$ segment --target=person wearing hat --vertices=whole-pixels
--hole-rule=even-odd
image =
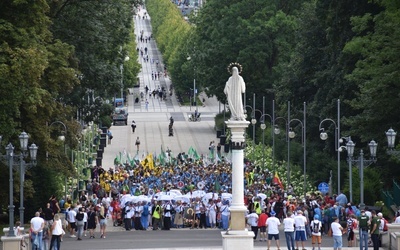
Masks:
[[[313,250],[315,249],[315,245],[317,242],[318,246],[318,249],[320,250],[321,248],[322,239],[321,234],[322,222],[318,219],[320,218],[318,214],[314,215],[314,220],[311,221],[310,225],[312,236],[312,242]]]
[[[302,210],[298,210],[296,216],[294,217],[296,233],[295,231],[295,234],[296,248],[299,249],[299,241],[301,241],[301,243],[302,249],[306,249],[305,248],[304,242],[307,240],[306,231],[306,225],[308,224],[307,219],[303,214],[303,212]]]
[[[274,217],[276,216],[276,213],[273,211],[270,212],[270,216],[266,221],[266,226],[268,229],[268,240],[267,249],[269,250],[272,238],[276,239],[275,240],[276,245],[278,249],[280,248],[279,237],[279,225],[281,224],[278,218]]]

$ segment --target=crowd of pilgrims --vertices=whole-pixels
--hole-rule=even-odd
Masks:
[[[229,228],[231,197],[222,195],[231,193],[231,168],[230,163],[223,161],[207,164],[201,161],[194,161],[190,159],[175,164],[157,165],[153,167],[143,166],[139,163],[135,166],[119,164],[108,170],[96,166],[91,172],[92,182],[88,183],[86,191],[79,196],[78,206],[93,207],[100,205],[105,207],[109,217],[113,219],[114,226],[121,226],[128,230],[134,229],[139,230],[181,228],[187,227],[194,228],[219,228],[225,230]],[[312,221],[314,215],[318,215],[323,225],[322,234],[327,233],[334,217],[338,217],[340,222],[345,224],[348,216],[352,214],[358,217],[360,210],[355,206],[347,202],[347,197],[343,194],[329,196],[328,194],[324,196],[318,192],[308,194],[304,197],[296,196],[292,187],[284,189],[278,183],[274,183],[272,173],[250,164],[244,164],[245,203],[249,214],[253,212],[259,214],[264,211],[269,215],[273,210],[282,222],[289,211],[294,212],[302,210],[308,221]],[[190,194],[198,189],[202,189],[203,193],[212,193],[212,197],[190,197],[186,200],[158,200],[156,195],[178,189],[183,194]],[[123,200],[127,196],[145,196],[149,199],[127,201]],[[63,206],[67,208],[72,203],[69,199]]]

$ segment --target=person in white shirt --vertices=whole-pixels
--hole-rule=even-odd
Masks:
[[[143,205],[142,207],[141,203],[135,203],[135,206],[134,211],[135,209],[134,216],[134,224],[135,230],[142,230],[143,228],[141,222],[141,217],[143,210]]]
[[[88,220],[88,217],[86,208],[83,208],[84,216],[83,220],[84,224],[84,228],[83,229],[85,238],[87,235],[87,230],[88,222],[87,224]]]
[[[315,247],[316,242],[318,245],[318,249],[322,248],[321,247],[322,240],[321,233],[322,223],[323,222],[319,221],[319,215],[315,214],[317,215],[314,215],[314,219],[315,220],[311,221],[310,225],[312,236],[312,242],[313,250]]]
[[[250,229],[254,232],[254,236],[253,239],[256,240],[258,233],[258,220],[259,216],[257,214],[255,210],[254,209],[251,213],[246,216],[247,222],[247,224],[252,228]]]
[[[298,210],[296,216],[294,216],[295,226],[296,231],[295,234],[296,248],[299,249],[299,241],[301,241],[302,249],[305,249],[304,243],[307,239],[306,232],[307,219],[304,215],[303,217],[303,212],[302,210]]]
[[[292,219],[292,212],[288,212],[287,215],[287,216],[283,221],[285,236],[288,250],[295,250],[294,241],[295,236],[294,238],[295,222],[293,217]]]
[[[274,238],[278,249],[280,248],[279,235],[279,225],[281,224],[278,218],[274,217],[276,216],[276,213],[273,211],[270,212],[270,217],[267,219],[266,224],[266,225],[268,229],[268,248],[269,250],[272,238]]]
[[[74,205],[71,205],[70,210],[69,210],[67,215],[68,219],[68,222],[70,226],[70,237],[76,237],[75,234],[76,226],[76,222],[75,218],[77,213],[76,213]]]
[[[222,229],[224,230],[228,230],[229,226],[229,220],[230,214],[229,201],[227,200],[223,200],[219,210],[221,213],[222,225]]]
[[[209,221],[211,228],[216,228],[216,217],[217,207],[214,202],[215,201],[211,200],[210,201],[207,207],[208,217],[209,215]]]
[[[60,249],[60,244],[62,233],[63,235],[62,222],[58,214],[55,214],[54,219],[54,221],[51,227],[51,238],[50,249],[53,249],[53,245],[55,250],[56,249]]]
[[[184,210],[182,205],[181,202],[182,201],[177,201],[175,206],[173,208],[175,211],[174,224],[176,228],[183,228],[183,214]]]
[[[340,250],[342,247],[342,233],[343,229],[339,223],[339,218],[337,217],[335,217],[333,218],[334,222],[332,222],[331,226],[332,234],[334,242],[334,250]]]
[[[171,212],[173,208],[169,201],[168,200],[164,206],[163,205],[164,218],[163,223],[164,221],[164,230],[170,230],[171,226]]]
[[[398,217],[397,216],[395,220],[394,223],[400,223],[400,214]]]
[[[36,211],[35,215],[36,216],[32,218],[30,222],[31,224],[32,245],[32,247],[34,243],[37,236],[37,242],[38,244],[37,249],[42,249],[43,247],[43,231],[45,224],[45,223],[44,219],[40,217],[40,213]]]
[[[131,203],[125,205],[124,212],[124,219],[125,229],[126,231],[130,231],[132,227],[132,217],[133,217],[135,212],[134,209],[132,201]]]

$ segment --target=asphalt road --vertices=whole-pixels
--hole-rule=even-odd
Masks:
[[[186,249],[202,248],[209,249],[222,249],[222,240],[221,231],[216,229],[173,229],[169,231],[160,230],[154,231],[128,231],[112,232],[108,233],[106,239],[100,239],[98,231],[95,239],[89,239],[88,237],[84,237],[82,241],[78,241],[74,238],[65,237],[61,247],[63,250],[90,249],[102,250],[105,249],[152,249],[156,248],[175,249],[175,248]],[[322,247],[331,247],[333,244],[333,239],[330,237],[323,237],[322,243]],[[267,248],[267,242],[259,242],[258,239],[254,243],[255,249]],[[281,229],[280,238],[281,248],[286,250],[286,243],[284,234]],[[310,250],[312,246],[310,238],[306,243],[306,247]],[[343,237],[344,246],[347,246],[347,240]]]

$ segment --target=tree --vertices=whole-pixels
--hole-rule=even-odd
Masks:
[[[398,29],[400,22],[400,6],[397,1],[385,0],[379,3],[384,10],[377,14],[371,13],[366,13],[360,16],[356,16],[351,19],[354,31],[356,35],[352,40],[348,42],[344,48],[345,53],[359,58],[355,65],[354,70],[347,75],[346,79],[358,86],[355,98],[348,103],[358,112],[353,116],[345,120],[352,128],[350,132],[359,134],[363,142],[367,142],[374,138],[377,142],[387,141],[383,132],[391,127],[396,128],[400,128],[400,123],[397,118],[400,114],[398,107],[399,103],[399,94],[400,89],[398,82],[400,74],[398,70],[400,66],[400,53],[399,46],[400,32]],[[393,162],[386,162],[385,153],[382,146],[378,152],[379,166],[383,175],[384,180],[399,176],[400,172]]]

